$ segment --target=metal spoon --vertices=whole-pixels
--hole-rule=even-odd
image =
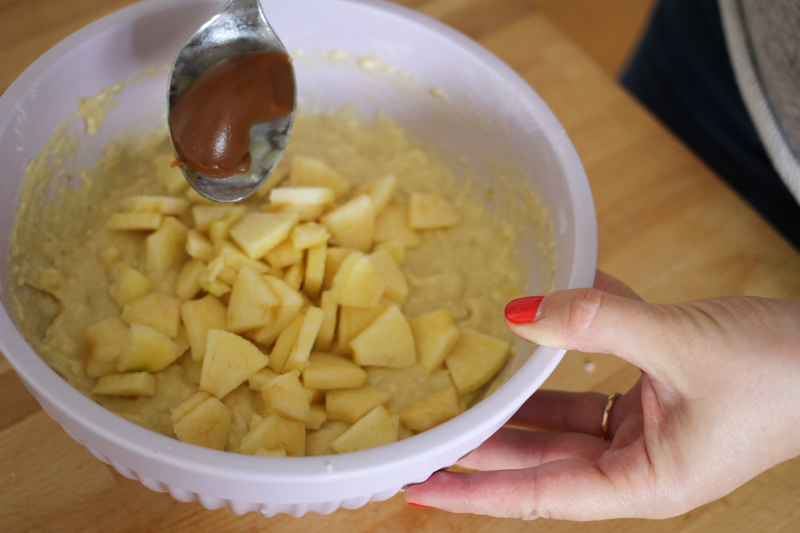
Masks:
[[[221,11],[207,22],[187,41],[174,62],[169,78],[168,111],[172,108],[180,94],[203,72],[218,61],[234,55],[254,51],[277,52],[287,53],[285,48],[269,24],[258,0],[230,0]],[[273,121],[253,126],[250,131],[252,163],[249,172],[234,175],[226,178],[209,178],[187,167],[181,167],[186,179],[197,192],[208,199],[220,202],[234,202],[248,197],[264,183],[280,160],[288,140],[295,113],[294,108],[289,115]]]

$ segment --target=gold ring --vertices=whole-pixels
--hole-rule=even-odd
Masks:
[[[606,401],[602,417],[601,426],[601,436],[604,441],[610,441],[611,439],[609,433],[610,417],[610,413],[616,401],[621,397],[621,393],[615,393],[610,395],[609,395]]]

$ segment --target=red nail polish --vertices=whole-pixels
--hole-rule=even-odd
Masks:
[[[505,309],[505,316],[511,323],[520,324],[534,322],[540,305],[543,299],[543,296],[532,296],[513,300],[508,303]]]
[[[408,505],[415,507],[426,509],[432,509],[433,507],[423,505],[411,502],[407,502]]]

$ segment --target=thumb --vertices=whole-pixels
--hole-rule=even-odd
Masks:
[[[663,339],[669,336],[666,327],[668,318],[660,306],[608,293],[600,290],[584,288],[554,292],[544,295],[513,300],[505,307],[506,323],[510,330],[521,338],[543,346],[586,352],[613,353],[649,373],[654,373],[656,361],[645,356],[655,348],[663,347]]]

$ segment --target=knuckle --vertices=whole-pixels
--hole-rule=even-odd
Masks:
[[[605,298],[603,292],[590,289],[578,289],[569,303],[566,315],[566,323],[567,331],[572,335],[579,335],[591,329]]]

